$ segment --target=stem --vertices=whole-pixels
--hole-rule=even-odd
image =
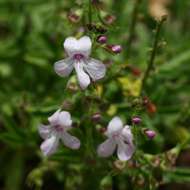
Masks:
[[[91,0],[89,0],[88,11],[88,21],[90,25],[92,22],[92,9],[91,2],[92,4]]]
[[[153,68],[156,54],[158,47],[159,36],[163,22],[165,21],[165,18],[162,18],[161,20],[157,22],[156,31],[156,32],[155,36],[152,50],[149,62],[148,61],[148,65],[142,80],[141,93],[142,95],[142,91],[146,85],[146,83],[151,71]]]
[[[132,19],[129,30],[129,35],[128,42],[127,46],[128,56],[130,56],[131,46],[133,39],[135,31],[135,27],[137,23],[137,19],[139,7],[141,0],[135,0],[135,2],[132,14]]]
[[[112,189],[115,190],[119,190],[118,180],[118,176],[113,176],[112,179]]]

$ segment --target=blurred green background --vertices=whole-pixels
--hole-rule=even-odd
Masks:
[[[75,77],[61,78],[56,75],[53,69],[53,63],[66,57],[62,45],[67,36],[80,36],[84,33],[95,39],[102,31],[89,31],[86,26],[86,19],[90,1],[71,0],[0,0],[0,149],[0,190],[19,190],[36,189],[55,190],[60,189],[74,190],[97,189],[132,190],[133,188],[130,183],[130,174],[124,172],[118,179],[121,185],[116,187],[112,184],[104,187],[104,183],[109,184],[109,173],[112,169],[113,159],[101,160],[96,156],[95,148],[103,139],[97,128],[105,126],[114,114],[120,115],[124,121],[129,122],[133,115],[139,114],[143,120],[142,126],[156,130],[157,134],[156,138],[151,142],[146,139],[141,140],[141,148],[145,153],[157,154],[170,149],[179,144],[187,143],[187,150],[181,152],[177,160],[177,166],[182,166],[186,168],[185,172],[177,173],[169,176],[166,181],[167,185],[160,186],[160,190],[167,189],[173,190],[183,188],[173,183],[183,184],[184,189],[189,189],[190,175],[188,168],[190,164],[190,155],[188,148],[190,133],[190,36],[190,0],[181,1],[173,0],[168,6],[169,16],[162,28],[157,56],[155,62],[155,69],[147,83],[146,94],[152,103],[154,113],[150,110],[134,108],[133,103],[139,100],[139,87],[143,72],[146,68],[154,37],[156,22],[149,13],[150,1],[139,1],[137,20],[134,30],[129,55],[128,48],[128,41],[130,34],[131,23],[135,0],[105,0],[100,4],[101,10],[98,14],[92,3],[92,22],[107,30],[106,34],[110,44],[121,44],[124,50],[118,55],[111,55],[102,48],[93,48],[92,56],[108,63],[111,59],[112,64],[108,64],[107,74],[104,80],[100,81],[95,87],[91,86],[86,92],[66,87],[68,81],[77,88]],[[39,123],[47,122],[47,117],[53,113],[60,106],[71,112],[75,123],[80,129],[74,129],[73,132],[82,139],[83,146],[80,151],[75,152],[67,149],[62,146],[59,152],[49,159],[44,159],[39,148],[41,141],[37,129]],[[101,112],[104,121],[98,125],[94,124],[89,118],[95,112]],[[100,20],[99,15],[103,19],[108,15],[114,15],[116,19],[113,25],[105,26]],[[73,23],[68,17],[68,13],[72,11],[79,16],[79,21]],[[97,95],[101,100],[92,101]],[[93,128],[88,134],[87,126]],[[118,68],[125,66],[121,73]],[[142,74],[133,75],[138,70]],[[93,142],[89,142],[89,138],[93,138]],[[149,189],[145,186],[139,189]],[[89,109],[84,105],[89,104]]]

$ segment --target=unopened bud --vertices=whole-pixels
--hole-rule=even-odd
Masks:
[[[98,35],[97,42],[98,42],[102,44],[105,44],[107,41],[107,37],[104,35],[100,35],[99,37]]]
[[[143,98],[143,105],[145,106],[150,102],[148,97],[146,96],[144,97]]]
[[[73,12],[69,12],[67,16],[68,20],[73,23],[77,23],[78,22],[80,17],[75,13]]]
[[[93,114],[91,118],[92,120],[93,121],[97,123],[100,122],[100,121],[102,117],[100,113],[97,113]]]
[[[116,160],[116,162],[115,160],[113,164],[116,169],[121,171],[125,168],[126,164],[126,162],[120,160]]]
[[[122,47],[119,45],[107,45],[107,48],[111,51],[116,54],[120,53],[122,51]]]
[[[152,139],[156,136],[156,132],[152,130],[146,129],[144,132],[146,136],[150,139]]]
[[[132,119],[132,123],[136,125],[140,124],[141,122],[141,118],[139,117],[133,117]]]
[[[72,105],[72,102],[68,100],[64,100],[62,104],[62,109],[66,109],[67,110],[71,109]]]
[[[141,74],[141,70],[139,68],[135,67],[131,67],[131,71],[134,76],[140,76]]]
[[[154,114],[157,110],[156,105],[153,103],[149,102],[147,106],[147,110],[150,114]]]
[[[71,91],[71,92],[75,92],[78,91],[79,88],[78,87],[76,83],[72,82],[68,82],[67,87],[67,89]]]
[[[113,15],[107,15],[105,18],[106,23],[108,24],[112,24],[116,19],[117,18]]]
[[[102,127],[99,129],[100,134],[101,132],[103,135],[106,131],[106,128]]]

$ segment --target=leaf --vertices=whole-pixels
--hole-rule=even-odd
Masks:
[[[167,183],[173,182],[178,183],[185,183],[190,182],[190,168],[173,168],[175,169],[168,170],[163,172],[164,176],[164,182]]]

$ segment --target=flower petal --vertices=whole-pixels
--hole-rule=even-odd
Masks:
[[[48,116],[48,121],[49,121],[51,125],[58,125],[59,117],[59,116],[61,109],[58,109],[54,114],[49,117]]]
[[[70,58],[71,57],[72,57],[75,52],[76,52],[77,46],[77,39],[73,37],[68,37],[64,42],[64,46],[65,50]]]
[[[61,137],[62,141],[63,141],[64,145],[72,149],[78,149],[80,146],[80,140],[77,138],[73,136],[66,132],[64,132]]]
[[[51,129],[50,131],[50,127],[51,126],[47,125],[40,124],[38,128],[38,129],[40,135],[43,139],[47,139],[49,137],[50,133]]]
[[[107,139],[107,140],[103,142],[103,143],[98,146],[97,152],[100,157],[108,157],[113,154],[114,150],[115,150],[116,146],[115,142],[111,139]]]
[[[54,65],[54,69],[57,74],[62,77],[64,77],[69,76],[73,69],[73,60],[70,58],[66,58],[68,59],[61,60],[55,63]]]
[[[64,43],[64,47],[66,51],[69,56],[70,57],[74,56],[73,55],[78,53],[81,54],[86,55],[84,56],[88,57],[91,51],[91,48],[92,44],[90,38],[88,36],[85,36],[81,37],[78,41],[76,38],[72,37],[70,37],[66,38],[65,42]]]
[[[58,145],[59,140],[54,134],[53,136],[47,139],[42,143],[40,147],[44,155],[44,156],[48,156],[56,152]]]
[[[87,57],[88,57],[91,52],[91,48],[92,44],[91,40],[88,36],[84,36],[82,37],[78,40],[78,44],[76,45],[78,45],[78,49],[79,49],[81,53]]]
[[[121,161],[125,161],[129,160],[132,156],[134,152],[135,148],[133,144],[126,144],[125,142],[121,141],[122,142],[118,143],[117,153],[118,157]]]
[[[59,119],[58,123],[61,127],[62,126],[70,128],[72,124],[71,116],[69,112],[65,111],[61,111],[58,117],[58,121]]]
[[[118,132],[121,131],[122,127],[123,129],[123,124],[121,119],[117,116],[116,116],[109,122],[106,133],[104,133],[108,136],[112,136],[113,134]]]
[[[98,80],[104,77],[106,72],[106,68],[104,64],[100,61],[92,58],[90,58],[86,64],[84,66],[85,69],[92,79],[94,81]]]
[[[128,125],[124,126],[124,128],[122,129],[122,133],[121,133],[124,140],[130,143],[132,143],[133,139],[133,135],[131,131],[131,129],[129,125]]]
[[[90,76],[89,78],[88,74],[85,73],[83,69],[83,63],[81,62],[76,62],[74,65],[77,75],[77,76],[79,83],[80,87],[83,89],[87,88],[87,87],[90,83]]]
[[[56,111],[53,115],[48,118],[48,122],[49,121],[51,125],[55,126],[56,125],[63,126],[69,128],[70,128],[70,127],[72,124],[71,116],[69,112],[65,111],[61,111],[60,109]]]

